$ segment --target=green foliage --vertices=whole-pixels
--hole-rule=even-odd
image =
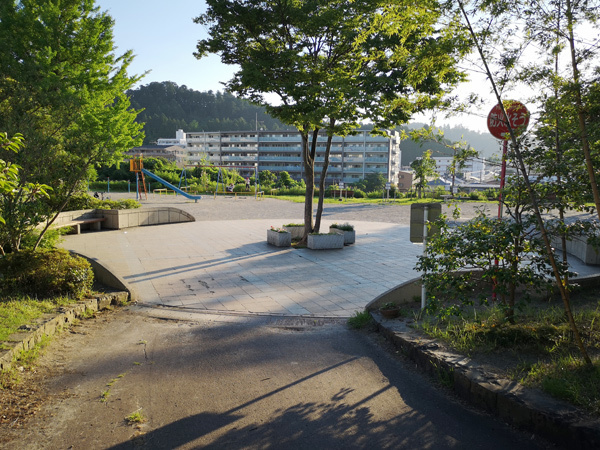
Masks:
[[[112,200],[105,200],[97,199],[86,193],[79,193],[79,194],[72,196],[64,209],[66,211],[72,211],[92,209],[115,209],[119,210],[130,209],[136,209],[141,207],[141,204],[137,201],[132,199]]]
[[[58,306],[66,305],[73,302],[73,299],[69,299],[64,297],[57,297],[47,300],[39,300],[26,297],[20,297],[13,299],[3,298],[0,302],[0,342],[5,341],[12,334],[17,332],[22,325],[31,324],[38,318],[44,314],[54,312]]]
[[[418,191],[418,197],[421,198],[423,192],[427,186],[427,179],[437,175],[436,168],[436,162],[431,156],[431,150],[427,150],[420,159],[413,161],[410,166],[414,172],[414,177],[416,181],[414,185]]]
[[[261,187],[267,188],[272,186],[277,178],[276,174],[275,174],[268,170],[264,170],[259,172],[258,176]]]
[[[62,236],[68,232],[68,228],[58,228],[56,229],[49,229],[44,235],[37,247],[40,249],[55,249],[62,240]],[[26,250],[33,250],[38,242],[40,234],[38,230],[35,230],[24,236],[21,241],[21,249]]]
[[[294,180],[293,180],[287,171],[281,171],[278,175],[277,180],[275,184],[275,187],[280,188],[290,188],[295,187],[299,184]]]
[[[568,356],[551,363],[538,363],[532,366],[529,372],[523,381],[526,385],[539,387],[552,396],[579,406],[596,415],[600,415],[600,385],[598,381],[600,377],[600,360],[596,360],[592,366],[584,364],[581,360]]]
[[[20,247],[23,236],[32,233],[36,225],[43,220],[44,214],[38,202],[40,198],[48,197],[48,193],[52,189],[48,186],[40,183],[22,182],[21,177],[21,168],[16,164],[0,160],[0,255],[4,255],[8,251],[18,251]],[[3,132],[0,135],[0,147],[18,155],[23,145],[24,141],[20,133],[9,139],[7,134]]]
[[[332,136],[347,136],[358,128],[362,120],[370,119],[377,130],[408,121],[411,115],[437,105],[445,90],[463,79],[463,74],[454,67],[458,58],[468,50],[460,30],[442,25],[439,9],[420,4],[374,0],[354,2],[282,2],[271,0],[258,3],[244,2],[226,7],[218,0],[208,0],[206,12],[194,20],[208,29],[208,37],[198,42],[196,56],[201,59],[211,53],[220,55],[222,62],[238,66],[237,71],[227,85],[229,90],[265,108],[270,115],[298,129],[301,135],[306,187],[304,221],[312,227],[312,210],[317,139],[319,130],[327,130],[326,159],[330,152]],[[319,195],[315,228],[319,230],[324,195]],[[280,101],[274,102],[268,97],[276,93]],[[321,194],[325,177],[321,176]]]
[[[525,289],[540,293],[549,287],[543,275],[549,273],[550,269],[541,249],[541,243],[534,237],[534,230],[527,225],[513,220],[499,220],[487,217],[481,212],[476,218],[451,228],[443,216],[436,224],[440,229],[439,233],[429,237],[427,244],[427,254],[419,257],[416,269],[424,272],[423,277],[430,295],[427,308],[429,312],[440,311],[442,315],[460,314],[461,305],[471,305],[477,300],[485,302],[493,289],[506,307],[507,317],[512,319],[516,298],[517,289]]]
[[[360,189],[355,189],[353,192],[354,199],[355,198],[364,198],[366,197],[366,193]]]
[[[379,172],[374,172],[366,175],[364,179],[360,180],[353,184],[356,188],[369,193],[376,191],[380,191],[384,189],[387,180],[383,174]]]
[[[372,326],[374,322],[372,316],[368,311],[364,310],[365,311],[357,311],[349,318],[347,322],[350,327],[354,329],[363,329],[367,327]]]
[[[228,92],[202,92],[191,89],[185,86],[180,86],[170,81],[153,82],[135,89],[128,91],[133,107],[139,110],[143,110],[138,116],[137,121],[144,125],[144,131],[146,136],[144,142],[148,144],[155,142],[160,138],[172,136],[177,129],[196,131],[246,130],[253,129],[257,120],[261,128],[272,130],[290,130],[294,127],[287,126],[266,114],[264,107],[253,105],[247,101],[236,97]]]
[[[83,258],[73,255],[62,249],[32,251],[26,250],[16,253],[12,253],[0,259],[0,272],[3,276],[3,282],[0,288],[0,293],[6,296],[27,295],[43,299],[58,296],[64,296],[79,299],[90,292],[93,282],[93,272],[88,261]]]
[[[335,223],[330,226],[332,228],[334,228],[345,231],[353,231],[355,227],[347,222],[342,224]]]
[[[45,218],[59,213],[69,196],[85,187],[82,182],[94,173],[94,167],[103,164],[113,164],[122,158],[122,153],[142,143],[141,126],[134,121],[137,114],[124,92],[134,85],[140,78],[128,76],[127,69],[133,58],[131,51],[118,57],[113,40],[113,19],[94,6],[94,1],[74,1],[50,2],[44,0],[8,1],[0,3],[0,67],[0,129],[10,134],[21,132],[25,138],[24,147],[10,159],[21,166],[20,188],[29,183],[48,184],[53,190],[50,199],[36,201],[35,209],[21,212],[33,226]],[[18,250],[18,237],[12,236],[12,246]]]

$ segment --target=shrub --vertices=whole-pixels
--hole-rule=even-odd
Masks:
[[[331,228],[335,228],[344,231],[353,231],[355,227],[347,222],[342,224],[335,223],[331,225]]]
[[[472,200],[487,200],[487,198],[483,193],[476,191],[474,191],[469,194],[469,198]]]
[[[71,198],[64,209],[64,211],[71,211],[91,209],[116,209],[120,210],[141,208],[141,204],[135,200],[131,199],[115,200],[101,200],[93,197],[86,193],[75,195]]]
[[[352,192],[354,192],[354,198],[364,198],[366,197],[366,193],[363,191],[359,189],[356,189]]]
[[[63,249],[33,251],[27,250],[9,254],[0,260],[0,273],[4,279],[0,291],[4,295],[8,296],[15,295],[26,295],[43,299],[58,296],[64,296],[79,299],[89,293],[93,284],[93,272],[88,261],[83,258],[73,255]]]
[[[60,243],[62,239],[62,235],[66,234],[70,230],[67,228],[60,228],[52,229],[52,228],[47,230],[42,239],[38,247],[38,248],[43,249],[53,249]],[[20,246],[21,250],[31,250],[37,241],[39,234],[39,230],[34,230],[33,232],[29,233],[22,238]]]
[[[383,198],[383,191],[379,190],[374,191],[370,192],[367,195],[368,198],[373,199]]]

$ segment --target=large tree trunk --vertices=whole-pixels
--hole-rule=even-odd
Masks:
[[[301,133],[303,150],[302,151],[306,186],[304,214],[304,235],[300,243],[302,245],[306,245],[308,234],[313,233],[313,208],[314,186],[314,165],[318,133],[318,129],[314,129],[312,133],[312,141],[310,147],[308,139],[309,131],[305,129]]]
[[[328,169],[331,146],[333,135],[328,135],[322,171],[321,172],[319,187],[319,196],[317,209],[315,221],[314,231],[318,233],[320,230],[321,219],[323,210],[325,187],[325,181]],[[330,119],[330,129],[332,129],[335,124],[335,119]]]

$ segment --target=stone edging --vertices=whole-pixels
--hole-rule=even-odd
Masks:
[[[91,312],[108,309],[112,306],[127,303],[129,296],[128,292],[118,292],[100,295],[94,298],[85,299],[75,304],[65,307],[61,307],[56,314],[46,314],[39,318],[34,326],[24,326],[24,331],[11,335],[4,344],[11,347],[7,350],[0,350],[0,372],[9,369],[21,352],[34,348],[36,344],[40,342],[44,336],[49,336],[54,334],[66,325],[71,324],[74,320],[82,317]]]
[[[487,411],[515,426],[533,431],[550,440],[573,449],[593,449],[600,448],[600,421],[586,417],[574,406],[554,399],[541,392],[525,388],[517,382],[495,377],[463,355],[458,355],[441,348],[435,340],[424,337],[406,328],[405,324],[399,330],[385,325],[400,321],[386,321],[376,312],[370,312],[375,317],[380,332],[423,371],[450,385],[456,394],[470,403]]]

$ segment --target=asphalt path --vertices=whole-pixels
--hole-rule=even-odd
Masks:
[[[24,429],[4,430],[0,447],[14,449],[190,449],[205,448],[228,449],[446,449],[525,449],[548,448],[548,444],[529,434],[520,433],[495,419],[461,404],[432,380],[422,376],[376,334],[349,330],[342,319],[229,315],[152,308],[142,303],[80,322],[74,329],[55,339],[40,360],[35,381],[43,385],[49,397]],[[180,198],[149,196],[143,206],[169,205],[187,210],[199,220],[226,220],[270,219],[279,227],[278,218],[302,217],[303,205],[275,200],[209,199],[194,203]],[[342,221],[360,220],[408,224],[411,207],[395,205],[360,205],[336,204],[327,206],[324,215]],[[125,418],[138,412],[144,423],[129,424]],[[475,214],[477,205],[465,204],[466,216]]]
[[[39,371],[49,374],[44,380],[51,397],[26,428],[15,432],[16,440],[4,444],[10,449],[193,449],[204,448],[227,449],[517,449],[547,448],[543,442],[530,435],[520,433],[490,417],[465,407],[412,369],[409,363],[388,350],[375,335],[351,331],[341,321],[282,318],[250,318],[168,313],[153,309],[131,307],[79,324],[71,333],[56,340],[40,362]],[[135,412],[144,417],[145,423],[129,425],[125,418]]]

